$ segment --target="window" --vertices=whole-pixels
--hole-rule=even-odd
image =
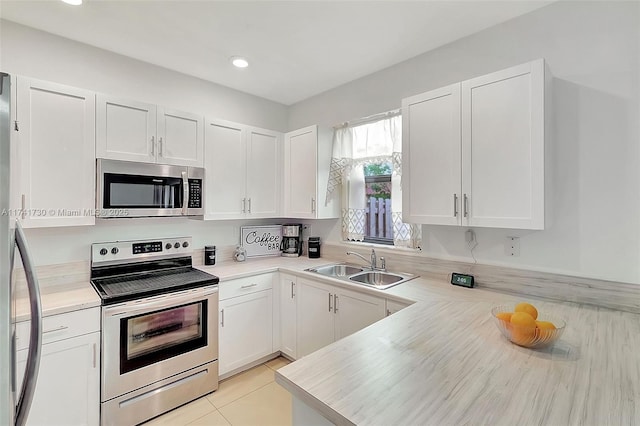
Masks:
[[[393,229],[392,210],[391,206],[392,200],[392,167],[390,162],[381,162],[362,166],[364,170],[365,202],[365,222],[364,241],[368,242],[393,245]]]
[[[360,120],[356,123],[348,123],[335,129],[333,145],[333,152],[327,197],[332,197],[335,187],[342,185],[342,232],[344,240],[396,245],[418,248],[420,243],[420,226],[402,223],[402,194],[400,181],[401,167],[401,117],[398,111]]]

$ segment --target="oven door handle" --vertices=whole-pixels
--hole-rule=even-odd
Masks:
[[[106,317],[113,317],[125,315],[130,316],[143,311],[152,311],[165,308],[174,307],[178,304],[182,304],[192,302],[196,302],[208,298],[209,296],[218,292],[217,288],[206,291],[181,295],[165,295],[154,300],[151,300],[147,302],[130,302],[112,307],[108,307],[103,310]]]

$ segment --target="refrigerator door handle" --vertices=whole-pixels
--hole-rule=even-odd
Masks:
[[[28,245],[22,227],[18,221],[16,221],[15,235],[16,245],[20,253],[25,272],[29,294],[31,315],[30,338],[29,349],[21,392],[17,405],[15,421],[16,426],[25,426],[35,391],[41,355],[42,343],[42,311],[40,293],[38,281]]]

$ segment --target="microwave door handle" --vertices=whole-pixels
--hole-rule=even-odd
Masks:
[[[181,175],[182,173],[183,193],[182,214],[183,215],[187,215],[188,204],[189,198],[189,186],[187,172],[182,170]]]
[[[31,255],[24,233],[19,221],[16,221],[15,236],[15,242],[21,256],[27,283],[30,302],[31,317],[29,349],[21,391],[16,409],[15,426],[21,426],[25,425],[34,396],[40,362],[42,346],[42,311],[40,294],[38,281]]]

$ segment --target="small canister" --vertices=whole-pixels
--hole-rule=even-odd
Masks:
[[[205,252],[204,261],[205,265],[215,265],[216,259],[216,246],[214,245],[208,245],[210,246],[205,246]]]
[[[311,258],[320,258],[320,248],[321,244],[320,241],[320,237],[309,237],[308,244],[308,257]]]

